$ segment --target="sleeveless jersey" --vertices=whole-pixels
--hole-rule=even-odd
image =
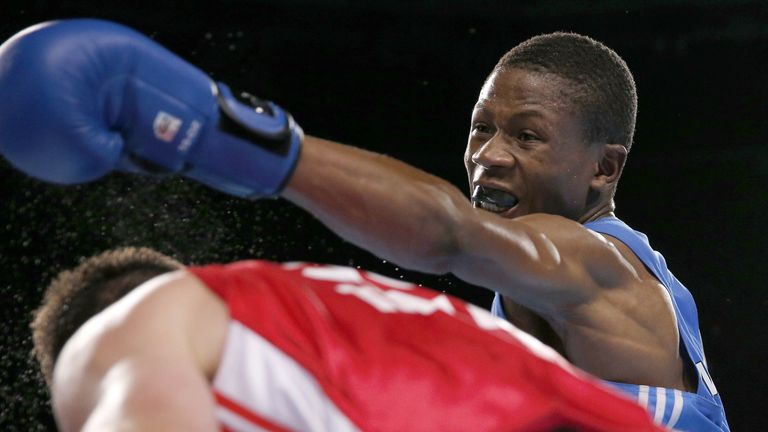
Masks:
[[[699,330],[697,310],[693,297],[668,269],[662,255],[651,248],[647,238],[643,233],[634,230],[616,217],[605,217],[593,222],[589,222],[584,225],[588,229],[614,237],[629,247],[667,290],[673,304],[682,345],[696,371],[698,379],[698,388],[696,393],[683,392],[679,390],[643,385],[637,385],[604,381],[629,394],[648,410],[656,423],[680,431],[704,432],[711,431],[729,431],[722,402],[708,371]],[[495,316],[506,317],[500,295],[496,292],[491,311]]]
[[[262,261],[245,261],[224,266],[193,267],[189,269],[228,305],[231,318],[223,355],[212,384],[218,418],[224,430],[401,431],[441,430],[482,431],[549,431],[560,426],[571,426],[581,431],[661,431],[642,408],[584,373],[574,369],[555,352],[507,322],[478,307],[441,293],[352,268],[303,264],[280,265]]]

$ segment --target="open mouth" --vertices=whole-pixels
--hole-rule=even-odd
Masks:
[[[471,199],[474,206],[495,213],[501,213],[511,209],[518,203],[518,198],[510,193],[497,189],[478,185],[474,188]]]

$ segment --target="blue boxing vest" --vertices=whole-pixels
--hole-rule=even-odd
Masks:
[[[592,230],[618,239],[630,248],[667,290],[670,295],[676,316],[681,341],[698,377],[698,388],[695,394],[674,389],[612,382],[605,382],[630,395],[646,408],[658,424],[680,431],[703,432],[711,431],[726,432],[729,428],[721,399],[708,371],[699,330],[696,305],[691,294],[675,277],[668,269],[662,255],[651,248],[646,235],[632,229],[616,217],[605,217],[583,225]],[[496,293],[492,307],[492,314],[506,319],[500,294]]]

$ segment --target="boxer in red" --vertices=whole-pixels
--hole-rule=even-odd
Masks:
[[[50,286],[33,323],[35,350],[51,389],[55,417],[62,431],[144,430],[183,431],[210,430],[417,431],[421,430],[588,431],[660,431],[643,408],[608,389],[590,376],[574,368],[555,351],[487,311],[441,293],[379,275],[345,267],[251,261],[186,268],[170,258],[149,249],[123,248],[103,253],[58,276]]]

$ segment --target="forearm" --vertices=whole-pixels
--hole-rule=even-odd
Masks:
[[[401,266],[431,273],[449,272],[448,263],[456,252],[457,228],[465,212],[473,210],[460,191],[445,181],[390,157],[312,137],[306,137],[300,160],[293,176],[284,191],[283,196],[310,212],[341,237]]]

